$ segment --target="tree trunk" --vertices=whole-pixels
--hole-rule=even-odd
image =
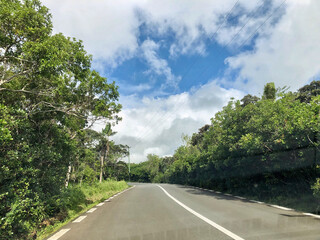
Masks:
[[[83,177],[84,176],[81,176],[80,181],[80,186],[81,188]]]
[[[71,162],[68,167],[67,176],[66,174],[65,188],[67,188],[69,183],[71,171]]]
[[[104,155],[105,157],[105,150],[104,147],[101,153],[100,160],[100,174],[99,183],[103,182],[102,181],[103,173]]]
[[[109,141],[107,141],[106,144],[106,148],[107,149],[103,148],[103,151],[100,158],[100,164],[101,162],[100,169],[100,177],[99,181],[100,183],[102,182],[103,172],[104,163],[106,160],[107,154],[108,156],[109,148]]]

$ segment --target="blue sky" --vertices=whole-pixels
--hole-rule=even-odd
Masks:
[[[175,57],[169,57],[169,46],[174,42],[169,38],[167,39],[162,39],[161,42],[165,42],[159,48],[157,53],[160,58],[166,60],[171,69],[173,75],[177,77],[177,86],[167,85],[169,86],[163,86],[166,82],[166,76],[163,74],[159,74],[149,71],[149,66],[143,56],[131,59],[124,62],[118,67],[111,72],[111,79],[116,81],[120,88],[120,92],[124,95],[129,95],[135,93],[140,97],[146,96],[161,97],[173,94],[181,93],[186,91],[190,91],[191,88],[205,84],[212,78],[218,78],[223,76],[225,67],[224,60],[230,54],[228,50],[214,43],[208,44],[207,53],[204,55],[190,55]],[[163,92],[155,94],[155,89],[160,89],[163,88]],[[157,41],[149,36],[148,41]],[[136,86],[142,86],[139,88]]]
[[[93,67],[110,81],[115,81],[119,87],[123,121],[113,129],[118,132],[114,137],[115,142],[130,145],[132,160],[136,162],[145,161],[147,154],[171,155],[178,146],[182,144],[181,135],[191,135],[210,120],[231,98],[240,99],[247,93],[259,95],[267,82],[274,81],[277,87],[289,86],[291,90],[296,90],[319,76],[320,70],[320,30],[320,1],[314,0],[181,0],[113,0],[44,0],[43,3],[50,8],[53,16],[54,31],[83,40],[85,47],[93,57]],[[100,129],[104,123],[96,123],[95,128]]]

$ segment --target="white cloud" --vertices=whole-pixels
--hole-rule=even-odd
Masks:
[[[141,11],[142,19],[152,31],[160,35],[166,35],[171,32],[175,37],[175,41],[170,48],[170,52],[172,56],[177,56],[183,54],[205,54],[205,47],[204,42],[208,37],[212,37],[219,27],[221,23],[221,16],[226,15],[235,3],[237,1],[231,0],[217,0],[213,1],[201,0],[194,1],[188,0],[176,0],[178,1],[165,0],[160,2],[155,0],[147,1],[139,10]],[[247,0],[245,5],[242,7],[250,9],[253,1]]]
[[[168,0],[164,0],[160,2],[156,0],[119,0],[115,1],[109,0],[70,0],[66,1],[62,0],[43,0],[43,3],[50,8],[53,16],[54,32],[62,32],[68,36],[75,37],[84,41],[85,47],[89,53],[93,54],[94,58],[102,60],[111,67],[115,67],[122,62],[135,56],[139,47],[139,37],[141,33],[139,28],[144,24],[150,34],[154,34],[161,37],[170,34],[174,35],[173,41],[170,47],[170,54],[173,56],[179,56],[182,54],[205,54],[206,48],[205,42],[208,37],[214,38],[219,37],[219,34],[228,35],[228,31],[224,33],[224,28],[229,28],[228,24],[222,24],[224,21],[223,17],[227,15],[236,1],[234,0],[214,0],[210,1],[204,0],[178,0],[174,1]],[[240,8],[243,14],[252,11],[260,0],[242,0],[233,11],[232,13],[236,13]],[[98,68],[102,61],[96,61]],[[213,35],[220,27],[218,35]]]
[[[225,89],[219,86],[217,80],[204,85],[190,93],[185,92],[180,94],[170,96],[166,98],[159,98],[155,99],[146,97],[141,100],[131,96],[130,101],[136,101],[135,107],[131,108],[125,108],[121,113],[123,120],[114,129],[118,132],[113,138],[116,142],[120,142],[132,146],[131,151],[132,162],[136,162],[145,161],[147,153],[154,153],[162,156],[172,154],[177,147],[182,144],[181,139],[182,134],[186,134],[190,135],[195,132],[205,124],[210,122],[210,118],[218,111],[233,97],[240,99],[245,93],[234,89]]]
[[[137,36],[139,34],[138,29],[140,23],[135,13],[136,5],[136,1],[119,0],[115,1],[85,0],[43,0],[43,2],[51,11],[53,16],[54,32],[62,32],[68,36],[75,37],[84,41],[85,47],[89,53],[93,55],[95,59],[103,59],[111,65],[115,66],[120,62],[132,57],[138,47]]]
[[[293,91],[305,84],[312,78],[320,73],[320,44],[319,46],[320,34],[319,28],[320,24],[320,2],[316,0],[304,1],[294,0],[296,1],[288,1],[286,12],[275,26],[268,26],[266,30],[268,34],[257,39],[254,48],[254,50],[242,53],[232,57],[227,60],[231,70],[239,69],[239,75],[237,81],[232,85],[238,88],[247,89],[252,92],[262,91],[263,86],[265,83],[273,81],[279,86],[290,86]]]
[[[182,77],[176,76],[172,73],[171,69],[168,65],[168,62],[164,59],[162,59],[156,54],[160,47],[160,44],[155,42],[151,40],[146,40],[141,44],[141,49],[143,57],[147,62],[150,68],[150,70],[146,73],[154,73],[158,75],[159,76],[164,75],[165,77],[165,82],[162,86],[162,89],[168,88],[168,87],[176,89],[178,88],[178,84],[181,78]]]
[[[142,83],[135,85],[125,83],[125,84],[121,82],[118,82],[119,88],[123,91],[130,94],[134,93],[138,93],[146,91],[152,89],[152,84],[148,83]]]

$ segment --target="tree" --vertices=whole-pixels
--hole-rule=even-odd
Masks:
[[[272,82],[265,84],[263,95],[262,98],[264,99],[275,100],[276,96],[276,91],[275,84]]]
[[[15,105],[19,102],[21,108],[25,110],[28,115],[33,115],[41,113],[60,113],[60,121],[65,120],[61,117],[72,116],[81,118],[85,121],[91,120],[90,123],[98,118],[112,118],[119,120],[116,114],[122,106],[114,103],[120,96],[114,83],[108,84],[105,79],[96,72],[90,70],[91,64],[91,56],[87,55],[81,42],[66,37],[61,34],[51,35],[52,24],[50,15],[47,8],[41,5],[39,0],[26,0],[22,1],[14,0],[1,0],[0,21],[0,50],[0,96],[7,105]]]
[[[209,130],[210,126],[210,125],[207,124],[205,125],[199,129],[198,133],[194,133],[191,138],[191,143],[193,146],[197,145],[201,143],[205,132]]]
[[[52,34],[52,27],[51,16],[47,8],[38,0],[0,0],[0,155],[0,236],[6,239],[25,239],[31,231],[45,218],[51,217],[64,210],[63,202],[59,200],[62,193],[62,188],[77,171],[76,168],[91,169],[88,173],[95,172],[96,156],[92,147],[80,143],[84,133],[96,120],[103,118],[110,122],[116,123],[120,119],[117,115],[122,106],[117,103],[119,97],[118,88],[114,82],[109,83],[106,78],[102,77],[95,71],[91,69],[91,56],[87,54],[81,41],[66,37],[62,34]]]
[[[311,83],[304,86],[298,90],[298,95],[297,99],[298,99],[302,102],[304,102],[308,103],[311,101],[312,97],[320,95],[320,81],[312,81]]]
[[[257,103],[260,99],[256,96],[252,96],[251,94],[248,94],[242,98],[241,101],[242,102],[241,106],[244,107],[248,105],[249,104],[253,104]]]
[[[128,168],[127,164],[123,161],[121,160],[125,157],[129,155],[128,147],[129,146],[120,144],[118,145],[113,142],[115,141],[110,141],[109,156],[106,163],[106,172],[108,172],[107,177],[116,178],[117,180],[121,179],[125,179],[128,175]]]
[[[115,134],[116,133],[112,131],[110,122],[108,123],[104,129],[102,131],[100,138],[99,149],[100,147],[100,170],[99,181],[101,184],[103,177],[103,171],[105,162],[110,150],[110,142],[109,137]]]

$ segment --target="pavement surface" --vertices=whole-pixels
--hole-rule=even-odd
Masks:
[[[282,209],[261,203],[209,191],[179,185],[163,184],[137,184],[135,187],[96,206],[48,238],[52,240],[151,240],[181,240],[204,240],[208,239],[219,240],[225,240],[229,239],[244,240],[291,239],[320,240],[320,219],[313,216],[306,215],[289,209]]]

